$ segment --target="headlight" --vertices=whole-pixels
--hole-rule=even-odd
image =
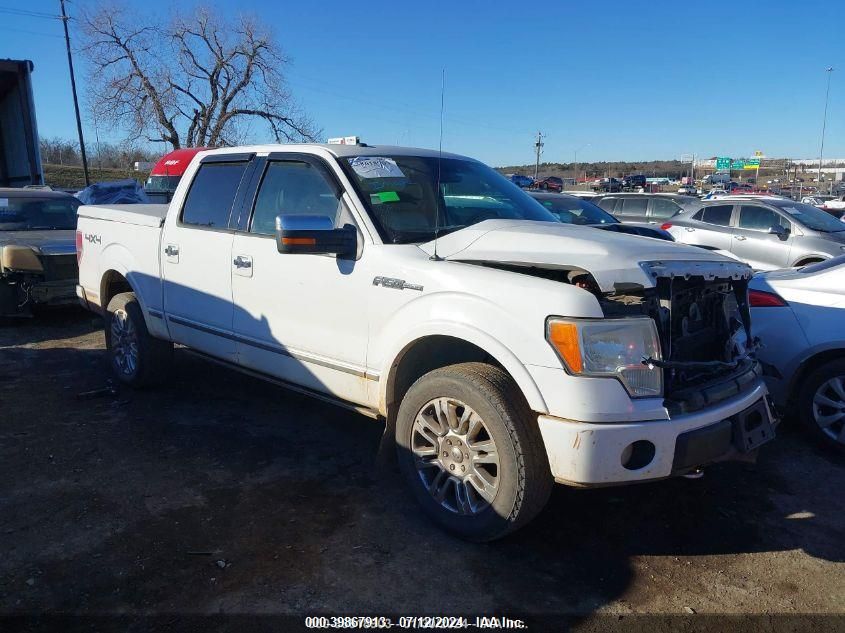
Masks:
[[[569,372],[576,375],[610,377],[619,379],[632,397],[655,397],[663,394],[662,371],[655,367],[650,368],[641,362],[646,358],[661,360],[659,341],[654,321],[648,317],[594,320],[553,318],[547,320],[546,337],[561,359]]]

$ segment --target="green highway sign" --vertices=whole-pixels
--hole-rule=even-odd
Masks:
[[[733,160],[730,165],[730,169],[733,170],[740,170],[744,169],[745,163],[743,160]]]
[[[745,168],[759,168],[760,164],[760,160],[759,158],[756,158],[752,159],[748,159],[744,161]]]
[[[716,160],[716,170],[725,170],[730,169],[731,163],[731,159],[728,157],[718,157]]]

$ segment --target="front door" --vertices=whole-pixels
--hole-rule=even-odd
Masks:
[[[275,217],[288,214],[328,216],[338,227],[354,222],[342,198],[341,190],[328,166],[315,157],[301,155],[297,158],[266,161],[248,226],[234,237],[230,260],[234,306],[234,324],[239,362],[249,368],[346,401],[367,405],[368,380],[374,378],[366,372],[367,314],[365,299],[372,284],[372,275],[364,274],[364,259],[345,259],[321,254],[279,254],[275,239]]]
[[[791,226],[789,220],[772,210],[758,205],[741,205],[739,209],[738,221],[734,230],[732,251],[735,256],[751,265],[755,270],[768,270],[787,267],[793,238],[791,231],[784,235],[773,234],[768,231],[775,225],[789,230]]]
[[[230,257],[234,233],[229,228],[230,215],[241,183],[248,166],[248,161],[233,162],[203,162],[196,173],[179,214],[169,213],[162,235],[160,259],[162,264],[164,317],[173,340],[227,361],[235,361],[235,345],[232,334],[232,319],[233,313]]]

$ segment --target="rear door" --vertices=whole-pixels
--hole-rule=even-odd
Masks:
[[[733,230],[730,224],[735,206],[731,203],[704,206],[692,217],[692,221],[684,227],[683,234],[678,230],[675,234],[676,238],[683,243],[700,246],[713,250],[731,251],[733,239]]]
[[[624,197],[620,198],[621,204],[617,206],[615,215],[624,221],[648,222],[648,205],[649,201],[647,197],[633,196],[631,197]]]
[[[678,213],[682,208],[670,198],[659,197],[651,198],[651,204],[649,210],[649,221],[659,224],[661,224]]]
[[[598,200],[596,204],[603,209],[613,215],[617,215],[615,210],[619,199],[611,196],[612,197],[603,197]]]
[[[173,340],[227,361],[234,361],[236,351],[232,333],[233,313],[230,258],[234,232],[230,228],[230,215],[245,187],[241,185],[248,180],[251,155],[233,154],[229,155],[213,155],[203,160],[195,174],[180,210],[168,214],[162,235],[160,256],[163,284],[163,314]]]
[[[732,251],[737,257],[745,261],[756,270],[767,270],[788,267],[794,232],[788,219],[768,208],[761,205],[740,205],[733,236]],[[790,230],[786,236],[767,233],[774,224]]]

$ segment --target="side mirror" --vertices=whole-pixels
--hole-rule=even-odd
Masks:
[[[786,237],[790,231],[786,228],[778,224],[772,226],[768,229],[767,233],[776,235],[781,238]]]
[[[340,256],[354,256],[357,251],[357,231],[354,226],[348,224],[341,228],[335,228],[333,219],[327,216],[307,215],[286,215],[276,217],[276,242],[278,252],[286,254],[334,254]]]

